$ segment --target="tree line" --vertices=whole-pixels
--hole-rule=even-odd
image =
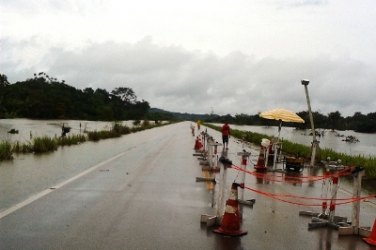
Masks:
[[[138,101],[135,93],[130,87],[118,87],[109,92],[105,89],[97,89],[87,88],[80,90],[66,84],[64,80],[60,81],[56,78],[50,76],[41,71],[32,78],[12,84],[9,82],[6,75],[0,73],[0,118],[14,118],[19,117],[37,119],[75,119],[98,120],[137,120],[141,119],[158,120],[189,120],[193,121],[200,120],[208,122],[222,123],[226,121],[233,124],[244,125],[254,125],[269,126],[278,125],[278,121],[264,119],[260,118],[258,114],[250,115],[241,113],[236,115],[194,114],[171,112],[155,108],[151,108],[148,102],[144,100]],[[335,111],[326,115],[318,112],[313,113],[315,128],[345,130],[353,130],[357,132],[372,133],[376,133],[376,112],[365,114],[356,111],[353,116],[343,117],[339,111]],[[310,128],[309,116],[307,111],[302,111],[297,114],[305,120],[305,124],[284,123],[284,126],[289,126],[304,129]]]
[[[0,118],[14,118],[18,117],[36,119],[75,119],[98,120],[135,120],[147,118],[150,106],[146,100],[138,101],[135,93],[130,87],[118,87],[109,92],[105,89],[96,88],[98,89],[87,88],[80,90],[66,84],[64,80],[60,81],[56,78],[50,76],[43,72],[40,72],[33,77],[24,81],[20,81],[13,84],[9,83],[6,75],[0,73]]]
[[[368,133],[376,133],[376,112],[370,113],[365,115],[360,112],[355,112],[353,116],[343,117],[339,111],[334,111],[336,112],[331,112],[326,115],[322,114],[318,112],[313,112],[313,116],[314,120],[315,128],[337,130],[353,130],[357,132]],[[204,120],[207,122],[218,122],[222,123],[226,121],[233,124],[244,125],[252,125],[271,126],[278,125],[278,121],[261,118],[258,114],[253,115],[241,114],[237,114],[233,116],[229,114],[224,116],[212,115],[208,115]],[[284,126],[296,127],[298,129],[311,129],[310,124],[309,115],[308,111],[302,111],[297,113],[300,117],[304,119],[305,123],[284,123]]]

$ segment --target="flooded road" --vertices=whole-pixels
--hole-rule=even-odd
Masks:
[[[259,195],[248,190],[244,191],[245,199],[257,199],[253,209],[244,208],[242,229],[248,230],[248,234],[240,238],[233,238],[215,234],[200,223],[200,214],[213,213],[214,209],[211,205],[211,194],[204,183],[195,183],[195,177],[204,175],[197,159],[193,154],[194,137],[190,134],[190,123],[184,122],[131,134],[115,139],[104,140],[97,143],[88,142],[81,145],[60,148],[57,152],[42,156],[20,155],[11,162],[2,163],[0,167],[0,213],[14,207],[12,212],[0,219],[0,249],[224,249],[372,249],[360,237],[348,236],[338,236],[338,231],[328,228],[308,230],[310,218],[298,216],[299,211],[318,209],[313,207],[297,206]],[[268,181],[247,174],[245,186],[266,192],[302,195],[312,197],[319,197],[321,193],[321,182],[315,184]],[[229,146],[228,157],[234,164],[241,163],[238,154],[244,147],[254,155],[258,155],[258,148],[254,146],[249,147],[231,139]],[[376,206],[364,201],[361,206],[361,216],[360,221],[362,226],[372,226],[376,213]],[[233,169],[227,169],[226,192],[234,180],[239,181],[239,172]],[[351,205],[338,206],[336,215],[351,217]],[[207,130],[216,140],[220,141],[220,134],[212,130]],[[32,203],[21,203],[30,197],[35,197]],[[348,195],[341,191],[339,197]],[[252,171],[253,165],[247,168]]]

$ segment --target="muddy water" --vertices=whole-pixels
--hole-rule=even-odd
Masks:
[[[97,143],[87,142],[79,146],[61,147],[55,152],[40,155],[28,154],[23,154],[15,155],[13,160],[0,162],[0,211],[9,206],[25,199],[32,194],[50,187],[61,181],[66,179],[94,164],[113,155],[118,150],[111,145],[99,150]],[[62,126],[72,127],[68,135],[84,133],[84,131],[92,131],[107,130],[111,128],[113,124],[112,122],[83,121],[73,120],[41,120],[19,119],[0,119],[0,141],[28,143],[34,138],[43,136],[54,137],[61,136]],[[7,132],[12,129],[16,129],[19,133],[13,134]],[[132,121],[126,121],[121,124],[132,126]],[[101,144],[107,145],[108,141]]]
[[[89,166],[93,166],[121,152],[127,152],[122,158],[98,169],[96,173],[74,182],[70,188],[60,190],[6,217],[1,221],[0,232],[4,246],[19,246],[20,242],[24,243],[25,249],[95,249],[182,249],[367,249],[371,249],[358,237],[344,237],[339,239],[337,233],[329,229],[308,231],[307,226],[311,218],[299,217],[298,212],[309,208],[281,202],[247,190],[244,195],[245,199],[257,199],[253,209],[244,209],[242,228],[247,229],[249,234],[241,238],[232,238],[215,235],[206,228],[201,228],[199,217],[201,213],[212,212],[208,199],[209,193],[202,183],[195,183],[194,177],[201,172],[199,163],[192,156],[194,139],[189,132],[189,122],[145,131],[95,143],[88,142],[81,145],[61,148],[55,153],[40,156],[22,155],[11,162],[6,162],[0,166],[0,204],[22,201],[27,191],[43,190],[71,177]],[[273,181],[269,179],[247,175],[245,183],[247,187],[273,194],[294,194],[307,197],[319,197],[321,193],[321,183],[310,184],[305,182],[300,183]],[[362,204],[361,225],[369,226],[374,219],[376,209],[368,204]],[[242,151],[243,144],[231,138],[228,156],[236,165],[241,161],[237,153]],[[240,180],[240,174],[233,169],[227,169],[227,184]],[[347,216],[351,215],[351,205],[338,206],[336,215]],[[252,163],[256,160],[258,149],[252,145]],[[220,133],[209,130],[216,140],[220,140]],[[279,173],[275,173],[275,179],[288,178]],[[340,191],[338,198],[349,195]],[[319,171],[311,174],[322,175]]]
[[[73,134],[78,134],[83,133],[86,131],[91,131],[108,130],[112,128],[113,122],[94,121],[76,120],[41,120],[19,119],[0,119],[0,141],[8,141],[12,142],[17,141],[22,142],[29,142],[32,138],[37,137],[47,136],[52,137],[57,136],[61,136],[62,130],[62,126],[71,127],[71,129],[68,135]],[[132,121],[124,121],[120,123],[124,124],[122,125],[132,126]],[[12,129],[16,130],[19,132],[14,134],[8,133]]]

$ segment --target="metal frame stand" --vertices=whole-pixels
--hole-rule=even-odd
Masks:
[[[364,237],[368,237],[371,233],[371,229],[367,227],[360,227],[359,225],[360,209],[360,200],[358,199],[357,201],[353,203],[352,214],[352,222],[339,228],[339,235],[359,235]],[[364,171],[363,169],[358,167],[353,172],[353,197],[360,198],[361,194],[361,186],[362,178],[364,175]]]
[[[203,214],[202,213],[200,222],[208,227],[217,226],[215,225],[220,225],[224,212],[225,200],[225,190],[226,182],[227,170],[226,172],[227,167],[226,167],[224,162],[220,161],[219,168],[220,169],[219,174],[219,181],[217,197],[215,204],[212,202],[212,206],[216,205],[215,206],[215,213],[214,215],[210,214]],[[215,178],[213,177],[209,179],[196,177],[196,182],[202,182],[211,181],[215,183],[216,183]],[[227,151],[223,151],[221,158],[222,156],[225,160],[227,156]],[[213,192],[213,200],[214,202],[214,195],[215,193]]]
[[[243,188],[245,184],[245,178],[246,176],[245,171],[242,171],[240,179],[240,188],[241,186],[240,193],[240,197],[238,200],[239,204],[251,207],[254,205],[255,201],[254,199],[250,200],[244,200],[244,190]],[[241,156],[241,166],[243,170],[246,170],[248,160],[251,155],[251,152],[247,152],[247,151],[243,149],[243,151],[236,154],[239,156]],[[243,209],[242,211],[242,206],[240,206],[240,213],[242,216]]]
[[[343,217],[335,216],[334,214],[330,215],[323,215],[323,213],[316,213],[308,211],[303,211],[299,212],[299,215],[308,216],[314,216],[312,219],[312,223],[309,223],[309,229],[311,229],[328,226],[333,228],[338,229],[339,236],[348,235],[359,235],[364,237],[368,237],[371,233],[371,227],[359,227],[360,208],[360,204],[361,188],[362,177],[364,176],[364,169],[360,167],[356,167],[352,172],[353,176],[353,197],[357,197],[357,201],[353,203],[352,212],[352,221],[347,223],[347,218]]]
[[[337,195],[339,184],[339,177],[337,176],[332,176],[332,180],[331,180],[333,185],[332,190],[330,203],[329,208],[329,212],[327,212],[327,204],[324,200],[322,208],[323,209],[321,213],[317,213],[310,211],[300,211],[299,214],[301,216],[308,216],[312,217],[312,221],[308,225],[308,230],[312,229],[324,227],[329,227],[337,229],[347,223],[347,217],[336,216],[335,213],[335,202]]]

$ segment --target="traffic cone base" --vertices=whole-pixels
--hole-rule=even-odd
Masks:
[[[255,165],[254,168],[255,168],[257,172],[264,172],[268,169],[264,166],[261,166]]]
[[[372,231],[369,237],[367,238],[363,238],[363,240],[367,242],[367,243],[371,245],[376,246],[376,218],[373,225]]]
[[[224,235],[231,236],[240,236],[245,235],[249,232],[243,230],[239,230],[233,231],[224,230],[224,229],[220,227],[220,228],[213,230],[213,232]]]

